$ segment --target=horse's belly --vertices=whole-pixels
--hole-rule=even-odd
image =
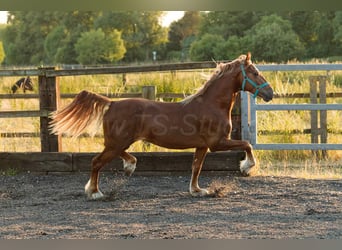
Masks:
[[[184,149],[188,148],[209,147],[213,143],[214,143],[222,137],[223,132],[222,124],[218,124],[211,121],[209,122],[200,122],[194,119],[186,119],[182,116],[183,119],[164,119],[153,117],[154,118],[145,122],[142,130],[140,135],[143,135],[143,139],[159,146],[174,149]]]
[[[150,142],[159,146],[168,148],[173,149],[182,149],[200,147],[204,146],[204,143],[201,138],[195,130],[191,130],[183,127],[176,126],[176,125],[172,126],[172,124],[159,124],[157,125],[151,126],[146,130],[144,132],[143,140]]]
[[[204,147],[206,146],[204,142],[198,138],[191,137],[177,136],[156,136],[158,137],[149,138],[145,138],[145,141],[147,141],[156,145],[167,148],[172,149],[186,149],[191,148]]]

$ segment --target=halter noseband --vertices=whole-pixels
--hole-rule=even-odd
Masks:
[[[246,75],[246,73],[242,64],[240,64],[240,67],[243,75],[242,90],[243,91],[244,91],[247,80],[256,90],[253,96],[255,99],[258,94],[259,90],[269,85],[269,83],[265,82],[264,83],[259,85],[256,83]]]

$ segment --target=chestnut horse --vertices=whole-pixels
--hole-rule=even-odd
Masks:
[[[218,65],[216,70],[209,79],[198,92],[177,103],[166,103],[137,98],[114,101],[102,96],[86,91],[81,91],[69,105],[53,114],[51,124],[52,133],[59,134],[63,133],[77,137],[87,128],[92,126],[97,127],[103,123],[104,139],[104,151],[93,158],[90,178],[85,187],[85,192],[91,200],[103,197],[98,185],[100,169],[114,158],[119,157],[123,158],[123,167],[126,174],[131,175],[136,167],[137,159],[126,151],[133,142],[143,140],[160,146],[172,149],[180,149],[195,148],[189,192],[194,196],[204,196],[209,194],[208,190],[199,187],[198,180],[207,151],[246,150],[246,159],[241,162],[240,169],[243,174],[249,175],[256,162],[252,151],[252,147],[247,141],[231,140],[230,135],[232,129],[231,112],[237,93],[242,90],[250,92],[268,102],[273,98],[273,90],[258,70],[252,63],[250,52],[231,62]]]

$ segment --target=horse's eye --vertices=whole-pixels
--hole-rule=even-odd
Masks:
[[[258,76],[259,74],[257,71],[253,73],[255,75],[253,76]]]

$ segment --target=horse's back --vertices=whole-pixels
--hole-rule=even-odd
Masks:
[[[174,112],[179,109],[181,103],[167,103],[149,100],[141,98],[129,98],[131,99],[126,99],[112,102],[110,107],[105,116],[108,119],[120,119],[126,117],[133,118],[132,116],[137,116],[145,115],[147,116],[163,114],[167,115],[170,112]]]

